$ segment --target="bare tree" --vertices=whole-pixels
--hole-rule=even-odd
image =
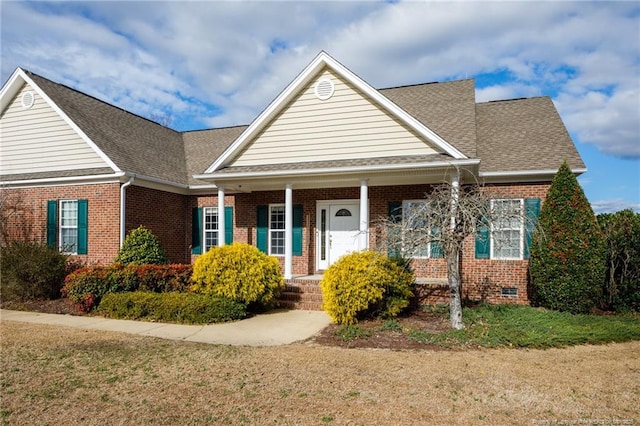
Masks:
[[[489,230],[516,227],[523,228],[526,220],[523,207],[518,201],[492,194],[479,184],[466,185],[461,188],[456,181],[439,184],[419,202],[407,202],[393,216],[381,220],[379,224],[382,229],[382,249],[405,258],[438,254],[446,259],[448,283],[450,292],[450,322],[453,329],[463,329],[460,270],[460,257],[464,240],[475,234],[480,242],[489,244]],[[500,250],[522,250],[522,247],[513,245],[513,240],[509,232],[493,232],[492,244]]]

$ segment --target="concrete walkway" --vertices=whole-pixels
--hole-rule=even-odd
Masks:
[[[262,314],[243,320],[229,323],[206,325],[184,325],[110,319],[101,317],[64,315],[7,310],[0,310],[0,321],[11,321],[54,325],[79,328],[90,330],[100,330],[120,332],[167,339],[216,344],[246,346],[270,346],[283,345],[307,339],[316,334],[332,322],[326,313],[319,311],[304,311],[300,310],[278,311]]]

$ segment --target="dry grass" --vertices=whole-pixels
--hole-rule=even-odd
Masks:
[[[335,348],[304,344],[270,348],[227,347],[171,341],[121,334],[3,321],[1,325],[1,419],[3,423],[19,425],[130,424],[341,424],[492,424],[551,424],[555,421],[573,421],[577,424],[631,424],[640,420],[640,342],[543,350],[397,351]]]

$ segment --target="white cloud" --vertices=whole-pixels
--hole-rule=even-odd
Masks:
[[[594,202],[591,204],[595,214],[608,213],[614,213],[622,210],[629,209],[635,212],[640,213],[640,203],[636,203],[627,201],[622,199],[612,199],[608,200],[602,200]]]
[[[468,2],[438,3],[304,2],[167,2],[75,3],[3,3],[2,24],[2,78],[6,79],[15,66],[22,66],[143,115],[163,113],[171,115],[178,126],[249,124],[320,50],[326,50],[375,87],[385,87],[507,72],[508,80],[499,79],[477,90],[479,101],[527,96],[552,95],[570,132],[581,142],[596,146],[605,153],[621,157],[640,158],[640,52],[639,7],[633,3],[593,3],[573,2],[517,3]]]

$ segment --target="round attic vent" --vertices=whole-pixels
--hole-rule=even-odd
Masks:
[[[326,100],[332,97],[334,93],[334,85],[331,80],[327,78],[323,78],[318,81],[315,86],[315,94],[318,99],[322,100]]]
[[[27,109],[31,108],[34,104],[35,100],[35,95],[32,91],[27,91],[22,94],[21,100],[21,104],[23,108]]]

